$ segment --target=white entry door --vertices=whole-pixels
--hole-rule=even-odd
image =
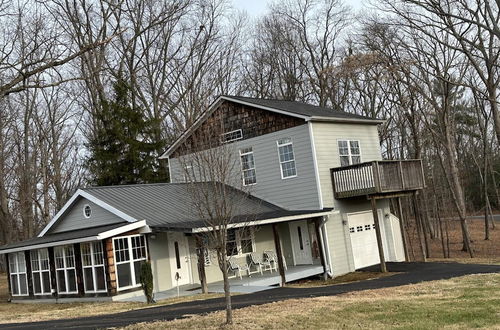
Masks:
[[[170,262],[172,279],[172,286],[180,285],[189,284],[190,282],[190,266],[188,248],[188,244],[186,236],[182,233],[173,232],[169,232],[167,237],[168,241]]]
[[[297,221],[289,223],[290,235],[293,254],[294,260],[294,265],[308,264],[312,264],[313,262],[308,228],[307,221]]]
[[[352,249],[354,260],[355,269],[359,269],[380,263],[375,227],[372,212],[368,212],[347,214]]]

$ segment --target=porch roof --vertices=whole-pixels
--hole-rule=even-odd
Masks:
[[[139,229],[149,231],[145,221],[139,221],[134,223],[122,222],[109,225],[94,227],[46,235],[41,237],[37,237],[30,239],[1,246],[0,247],[0,254],[16,252],[27,250],[56,246],[76,243],[100,240],[111,237],[118,234]]]

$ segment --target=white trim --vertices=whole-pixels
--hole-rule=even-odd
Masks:
[[[223,133],[222,136],[223,136],[222,143],[228,143],[236,141],[243,139],[243,136],[242,129],[237,129],[235,130]],[[226,136],[227,136],[233,133],[235,133],[238,132],[240,133],[240,136],[238,137],[227,140],[226,141]]]
[[[359,156],[360,160],[358,164],[362,163],[363,161],[361,146],[361,143],[359,139],[342,138],[338,138],[340,139],[337,139],[337,151],[339,158],[339,162],[340,166],[344,166],[355,165],[352,161],[352,157],[355,156],[353,157]],[[340,153],[340,149],[339,142],[347,142],[348,155],[341,155]],[[359,155],[352,154],[351,151],[351,142],[356,142],[358,143]],[[341,157],[345,157],[347,156],[349,160],[349,164],[347,165],[342,165],[341,158]]]
[[[307,214],[295,215],[276,218],[251,221],[242,223],[230,224],[226,227],[229,229],[238,228],[248,226],[256,226],[268,224],[284,222],[313,217],[317,217],[334,214],[339,214],[339,211],[329,211]],[[207,232],[213,229],[210,227],[201,227],[199,228],[193,228],[191,233],[196,233]]]
[[[91,265],[84,266],[84,255],[81,250],[82,275],[82,279],[84,286],[84,293],[98,293],[107,292],[107,281],[105,260],[106,256],[105,253],[106,251],[101,240],[96,242],[90,242],[84,243],[89,245],[89,249],[91,260]],[[101,290],[97,290],[97,281],[96,268],[103,268],[104,282],[105,289]],[[92,273],[92,278],[94,290],[88,290],[85,279],[85,269],[91,269]],[[102,264],[96,264],[95,255],[94,244],[97,243],[100,245],[102,256]]]
[[[374,119],[351,118],[339,118],[333,117],[315,116],[311,116],[308,121],[315,121],[336,122],[345,123],[362,124],[366,124],[377,125],[382,124],[386,122],[386,120]]]
[[[32,279],[33,293],[35,296],[50,295],[52,294],[52,285],[51,280],[52,276],[50,268],[50,257],[47,248],[41,249],[31,250],[30,253],[31,273],[32,273],[31,277]],[[42,269],[42,264],[40,256],[40,250],[46,250],[47,254],[47,259],[48,269]],[[49,290],[45,291],[46,288],[44,286],[42,273],[48,272],[49,276]],[[34,279],[35,275],[39,277],[40,283],[41,293],[36,293],[35,290]],[[33,257],[33,253],[36,253],[36,260],[38,264],[38,270],[33,270],[33,263],[34,259]]]
[[[297,177],[298,175],[297,164],[295,156],[295,153],[293,145],[293,139],[290,137],[286,137],[282,138],[279,138],[276,140],[278,157],[279,164],[281,176],[282,181],[283,180]],[[289,145],[293,146],[292,147],[292,151],[293,159],[294,160],[285,161],[281,161],[280,151],[280,147],[284,147]],[[295,170],[295,175],[284,177],[282,164],[291,162],[293,161]],[[291,141],[283,144],[278,143],[280,142],[278,141],[283,139],[288,139]]]
[[[57,294],[78,294],[78,280],[77,282],[78,275],[76,267],[76,254],[73,245],[68,245],[64,246],[59,246],[54,249],[54,257],[55,271]],[[74,280],[75,290],[70,292],[70,283],[68,273],[67,272],[73,270],[75,275],[75,282]],[[59,284],[59,272],[61,269],[64,273],[65,291],[61,291]],[[72,251],[73,262],[73,266],[68,266],[67,259],[68,257],[66,253],[66,247],[70,248]],[[57,250],[61,250],[62,254],[63,267],[58,269],[57,260]]]
[[[326,223],[329,219],[327,216],[328,220],[325,220],[322,227],[323,229],[324,239],[325,249],[327,253],[328,257],[329,271],[333,276],[333,271],[334,271],[331,257],[330,246],[328,240],[328,233]],[[339,213],[338,211],[335,213]]]
[[[253,150],[253,149],[252,145],[251,147],[247,147],[241,148],[239,150],[240,166],[243,186],[249,186],[256,185],[257,183],[256,163]],[[246,169],[243,169],[243,165],[242,156],[250,155],[251,154],[252,156],[253,168]],[[246,184],[245,181],[245,171],[250,171],[253,170],[254,172],[255,182],[253,183]],[[251,151],[247,151],[244,153],[241,151],[247,149],[251,149]]]
[[[133,235],[129,235],[116,237],[112,237],[113,255],[115,267],[115,273],[116,277],[117,291],[121,291],[133,288],[141,287],[141,283],[135,278],[134,263],[137,261],[148,261],[148,251],[147,240],[145,236],[141,234],[135,234]],[[127,239],[128,243],[129,260],[121,262],[116,261],[115,240],[119,239]],[[129,264],[131,275],[131,282],[136,283],[125,287],[119,287],[119,282],[118,265],[121,264]],[[144,244],[145,254],[144,258],[136,259],[133,258],[132,237],[140,237],[140,236],[144,237]]]
[[[43,237],[46,233],[57,221],[75,201],[78,197],[82,197],[88,200],[110,212],[123,219],[129,222],[135,222],[139,220],[132,217],[110,205],[102,201],[89,193],[82,190],[83,189],[78,189],[77,191],[63,207],[45,227],[37,237]]]
[[[110,237],[127,232],[132,230],[139,229],[141,234],[148,233],[152,232],[151,228],[146,224],[146,220],[143,220],[132,223],[113,229],[100,233],[95,236],[86,237],[67,240],[44,243],[14,248],[6,250],[0,250],[0,255],[3,254],[16,252],[35,249],[39,249],[48,247],[78,243],[88,242],[90,241],[103,240]]]
[[[90,205],[89,204],[85,204],[83,207],[83,214],[86,219],[92,218],[91,217],[92,213],[92,209]],[[87,217],[86,210],[88,207],[90,211],[90,213]]]
[[[308,126],[311,144],[313,163],[316,181],[316,184],[320,209],[323,209],[324,206],[322,192],[321,188],[319,171],[316,150],[312,124],[309,120],[308,125]]]
[[[10,266],[11,261],[10,259],[14,256],[10,255],[8,259],[9,265],[9,269],[8,280],[11,286],[11,292],[10,292],[13,297],[24,296],[29,296],[28,275],[28,265],[26,259],[25,253],[23,252],[16,252],[18,253],[14,253],[15,257],[16,272],[12,272],[12,268]],[[15,275],[16,277],[17,282],[18,294],[14,294],[12,291],[12,275]],[[26,287],[25,285],[26,292],[25,294],[21,294],[21,284],[20,275],[21,275],[24,274],[25,276],[25,281]],[[20,253],[24,259],[24,272],[20,272],[19,269],[19,259],[18,257]]]

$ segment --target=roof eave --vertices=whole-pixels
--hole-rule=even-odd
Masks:
[[[318,116],[313,116],[309,118],[309,121],[326,122],[352,123],[356,124],[360,124],[377,125],[382,124],[386,122],[386,120],[376,119],[351,118],[338,118],[334,117]]]

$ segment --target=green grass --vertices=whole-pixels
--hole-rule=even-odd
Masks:
[[[399,287],[357,292],[334,297],[323,297],[291,300],[240,309],[234,312],[234,325],[227,327],[223,326],[224,312],[218,312],[203,316],[196,316],[186,319],[164,322],[145,323],[131,326],[128,328],[147,329],[167,328],[172,329],[205,328],[212,329],[223,327],[229,329],[397,329],[472,329],[477,328],[500,329],[500,274],[486,274],[484,275],[471,275],[453,279],[416,284]]]

